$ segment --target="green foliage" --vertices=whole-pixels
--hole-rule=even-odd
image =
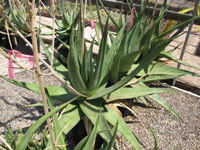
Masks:
[[[0,18],[0,29],[3,29],[4,21],[4,19],[2,18]]]
[[[29,12],[27,6],[26,8],[25,2],[24,0],[20,1],[12,0],[14,1],[9,1],[9,9],[11,14],[10,19],[10,20],[23,35],[26,35],[31,33],[30,24]],[[35,13],[32,15],[36,15],[37,13],[37,9],[35,8],[33,13]],[[12,28],[10,29],[14,32],[15,32]]]
[[[69,45],[70,38],[72,25],[74,21],[76,14],[77,7],[76,7],[73,9],[69,7],[68,6],[66,11],[65,12],[64,7],[62,7],[61,12],[62,16],[62,20],[60,23],[60,21],[56,19],[55,21],[56,21],[57,28],[55,29],[56,35],[56,44],[60,44],[57,50],[62,47],[66,45],[63,44],[65,44]]]
[[[150,131],[152,132],[154,139],[155,142],[154,146],[154,150],[157,150],[158,148],[158,144],[156,136],[154,131],[152,127],[149,125]]]
[[[126,76],[127,72],[130,72],[131,68],[137,65],[138,66],[144,60],[148,61],[148,58],[146,56],[153,52],[155,53],[158,52],[158,55],[153,57],[153,55],[151,56],[148,67],[144,67],[144,72],[150,76],[152,75],[157,76],[162,74],[162,79],[160,76],[159,80],[166,79],[171,74],[173,69],[175,71],[174,75],[178,75],[179,70],[173,68],[165,65],[167,64],[162,63],[160,69],[162,68],[165,72],[165,75],[159,68],[155,69],[151,65],[155,64],[160,57],[164,58],[168,58],[172,59],[172,57],[165,55],[163,51],[170,42],[174,39],[181,35],[180,31],[192,20],[188,20],[182,23],[175,26],[167,31],[160,33],[160,24],[163,18],[164,14],[168,7],[165,0],[157,18],[155,16],[147,17],[144,11],[146,7],[146,4],[142,2],[141,11],[139,12],[134,11],[133,23],[132,27],[128,27],[128,23],[126,29],[123,33],[122,37],[123,41],[120,44],[119,48],[116,53],[112,66],[110,73],[110,80],[113,84],[120,80]],[[115,25],[118,33],[123,26],[121,18],[118,23],[109,13],[105,7],[103,7],[105,11],[109,17]],[[173,31],[178,28],[180,28],[180,30],[175,32],[170,38],[166,38],[165,36]],[[151,69],[158,72],[156,74],[151,72]],[[157,61],[152,64],[150,63],[153,61]],[[175,78],[172,75],[171,78]],[[137,68],[135,67],[133,70]],[[149,70],[148,72],[145,70]]]
[[[28,143],[26,150],[44,150],[46,148],[48,140],[48,133],[46,129],[45,129],[41,132],[36,132],[33,136]],[[23,135],[22,129],[21,129],[15,133],[14,134],[11,128],[12,127],[8,127],[5,131],[4,138],[8,145],[14,150],[16,150],[18,145],[24,142],[23,139],[24,133]],[[5,145],[4,144],[0,144],[0,148],[3,150],[9,150],[9,148]]]
[[[167,66],[157,59],[163,57],[172,58],[170,55],[163,52],[166,46],[181,34],[180,30],[176,32],[169,38],[165,39],[166,35],[178,28],[183,27],[196,18],[193,18],[186,21],[163,33],[159,33],[159,26],[167,7],[165,1],[157,19],[147,18],[144,13],[146,5],[142,2],[142,8],[140,12],[134,12],[134,22],[133,26],[128,28],[127,23],[123,24],[121,19],[117,23],[107,11],[104,6],[102,6],[108,15],[105,26],[102,25],[98,1],[96,2],[99,21],[95,26],[97,34],[102,33],[102,38],[98,37],[96,42],[93,38],[88,49],[85,42],[82,48],[82,30],[81,13],[74,13],[70,11],[66,14],[62,8],[63,16],[62,23],[57,21],[59,28],[56,33],[67,38],[67,42],[60,40],[61,44],[65,44],[69,51],[67,58],[67,68],[54,57],[53,69],[69,84],[75,89],[78,94],[73,94],[69,88],[53,86],[45,86],[50,112],[39,119],[32,125],[21,139],[22,142],[16,146],[16,150],[26,150],[33,135],[37,130],[48,118],[52,117],[54,132],[55,145],[57,149],[66,149],[66,144],[64,140],[65,135],[69,133],[80,120],[85,117],[89,120],[89,124],[94,128],[85,136],[74,149],[93,149],[95,141],[97,135],[101,136],[104,142],[101,149],[117,149],[115,142],[116,131],[118,131],[127,139],[134,149],[138,150],[142,147],[137,138],[122,118],[110,104],[120,100],[130,99],[140,97],[146,104],[145,96],[157,102],[178,118],[181,119],[180,116],[156,93],[172,91],[167,89],[151,88],[145,85],[145,82],[172,78],[184,75],[197,75],[191,72],[177,69]],[[0,76],[0,77],[12,83],[40,94],[39,85],[35,84],[19,82]],[[117,26],[117,33],[111,34],[108,29],[109,19]],[[41,44],[49,61],[51,60],[51,53],[40,38]],[[99,48],[99,53],[96,59],[92,53],[94,44],[98,44]],[[48,148],[53,149],[52,144],[48,138]],[[55,104],[65,103],[56,107]],[[65,62],[66,58],[59,57]],[[59,116],[56,113],[62,110]],[[80,53],[83,48],[84,54]],[[137,82],[140,88],[136,87]],[[133,85],[129,83],[133,81]],[[155,145],[157,148],[157,140]]]
[[[62,0],[61,7],[61,13],[62,19],[61,21],[55,18],[56,27],[55,28],[55,50],[56,56],[60,62],[66,66],[67,66],[67,60],[66,60],[68,55],[70,38],[71,33],[72,29],[72,24],[74,23],[78,8],[77,5],[78,5],[76,1],[76,3],[75,6],[71,7],[67,5],[64,8],[64,0]],[[51,25],[41,24],[44,26],[52,30],[53,30],[53,27]],[[51,11],[50,13],[52,15],[53,15]],[[53,34],[51,33],[53,32],[49,33],[47,34]]]
[[[8,5],[8,1],[4,0],[1,0],[0,3],[0,28],[2,32],[4,29],[5,19],[3,18],[3,14],[4,15],[8,16],[10,12],[8,8],[7,9]]]

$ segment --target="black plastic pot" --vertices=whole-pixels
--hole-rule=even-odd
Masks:
[[[21,37],[17,35],[16,38],[16,43],[17,41],[16,45],[17,45],[14,49],[19,51],[24,54],[29,55],[33,55],[33,51],[32,50],[29,46]],[[37,38],[38,52],[40,52],[40,42],[38,36]],[[31,43],[32,43],[32,39],[30,35],[29,36],[25,36],[27,40]]]
[[[9,50],[11,49],[11,47],[9,43],[8,36],[5,34],[1,34],[0,32],[0,46],[5,48]],[[17,46],[15,44],[15,39],[13,35],[10,35],[10,39],[13,47]]]

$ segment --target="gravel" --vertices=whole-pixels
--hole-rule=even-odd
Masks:
[[[158,149],[165,150],[171,149],[178,150],[195,150],[200,148],[200,99],[184,93],[179,91],[176,91],[171,93],[163,93],[158,95],[163,97],[181,117],[183,119],[182,121],[178,119],[171,114],[163,108],[157,104],[151,101],[153,103],[147,107],[146,107],[139,102],[141,101],[135,101],[132,106],[146,125],[150,124],[154,131],[156,135],[158,143]],[[134,123],[134,121],[132,123],[128,123],[133,132],[134,132],[143,146],[143,149],[148,150],[152,150],[154,147],[154,139],[152,134],[149,129],[147,134],[145,131],[140,122]],[[132,149],[128,143],[122,138],[121,150]],[[132,116],[129,115],[125,117],[126,122],[131,119],[135,120],[136,119]]]
[[[139,100],[133,100],[132,106],[137,113],[143,121],[147,128],[149,123],[155,132],[157,138],[158,144],[158,149],[165,150],[171,149],[178,150],[195,150],[200,148],[200,100],[197,98],[179,91],[176,91],[171,93],[164,93],[160,94],[179,114],[183,119],[183,121],[179,120],[163,108],[154,102],[152,102],[147,106],[143,105]],[[4,127],[11,126],[14,131],[23,127],[23,131],[26,131],[29,126],[36,120],[43,115],[43,110],[40,108],[29,108],[24,106],[26,105],[41,101],[41,96],[29,91],[11,84],[1,79],[0,80],[0,134],[3,134],[4,130]],[[144,128],[136,117],[128,113],[124,117],[124,118],[132,130],[135,134],[145,150],[150,150],[154,148],[154,139],[149,129],[145,132]],[[37,77],[25,71],[16,74],[16,79],[20,81],[27,81],[35,83],[37,82],[36,78]],[[132,148],[128,142],[124,138],[120,137],[120,150],[131,150]],[[44,78],[45,84],[52,85],[60,85],[57,80],[50,76]]]
[[[0,79],[0,134],[4,131],[4,127],[6,127],[11,126],[14,131],[18,129],[23,128],[26,132],[26,128],[30,126],[33,122],[43,115],[43,109],[39,107],[34,108],[26,107],[24,106],[31,104],[33,104],[37,102],[41,102],[42,100],[40,95],[35,93],[11,84],[6,81],[2,79]],[[18,73],[15,74],[15,79],[19,81],[29,82],[33,83],[37,83],[37,79],[36,76],[29,72],[25,71]],[[59,85],[59,81],[58,83],[57,80],[50,76],[44,78],[44,80],[45,84],[50,85]]]

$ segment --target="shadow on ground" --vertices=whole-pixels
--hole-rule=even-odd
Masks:
[[[19,120],[17,121],[24,120],[30,120],[34,122],[35,121],[43,115],[44,115],[43,108],[41,107],[26,107],[26,105],[21,104],[17,102],[13,103],[14,102],[10,103],[8,100],[1,96],[0,99],[4,103],[9,106],[11,106],[11,108],[14,108],[21,112],[20,114],[16,113],[14,113],[12,117],[7,117],[10,118],[5,121],[2,121],[1,119],[0,124],[0,128],[2,127],[6,127],[6,129],[9,125],[9,123],[13,122]],[[23,97],[24,100],[29,104],[34,104],[37,102],[33,99],[27,98],[28,97]],[[26,127],[21,129],[23,130],[21,131],[26,132],[28,128],[28,127]],[[35,115],[35,114],[39,114],[40,115]],[[4,134],[4,132],[1,133]]]

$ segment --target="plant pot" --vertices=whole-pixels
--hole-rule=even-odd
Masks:
[[[21,37],[17,35],[16,37],[17,47],[16,45],[15,50],[17,50],[24,54],[29,55],[33,55],[33,51],[32,50],[29,46]],[[37,36],[37,41],[38,51],[40,54],[40,42],[38,37]],[[27,40],[31,43],[32,43],[32,39],[30,35],[26,36],[25,36]]]
[[[5,34],[1,34],[0,32],[0,46],[5,48],[9,50],[11,49],[11,47],[9,43],[8,36]],[[12,46],[15,47],[16,46],[15,43],[15,39],[13,35],[10,35],[10,38]]]

